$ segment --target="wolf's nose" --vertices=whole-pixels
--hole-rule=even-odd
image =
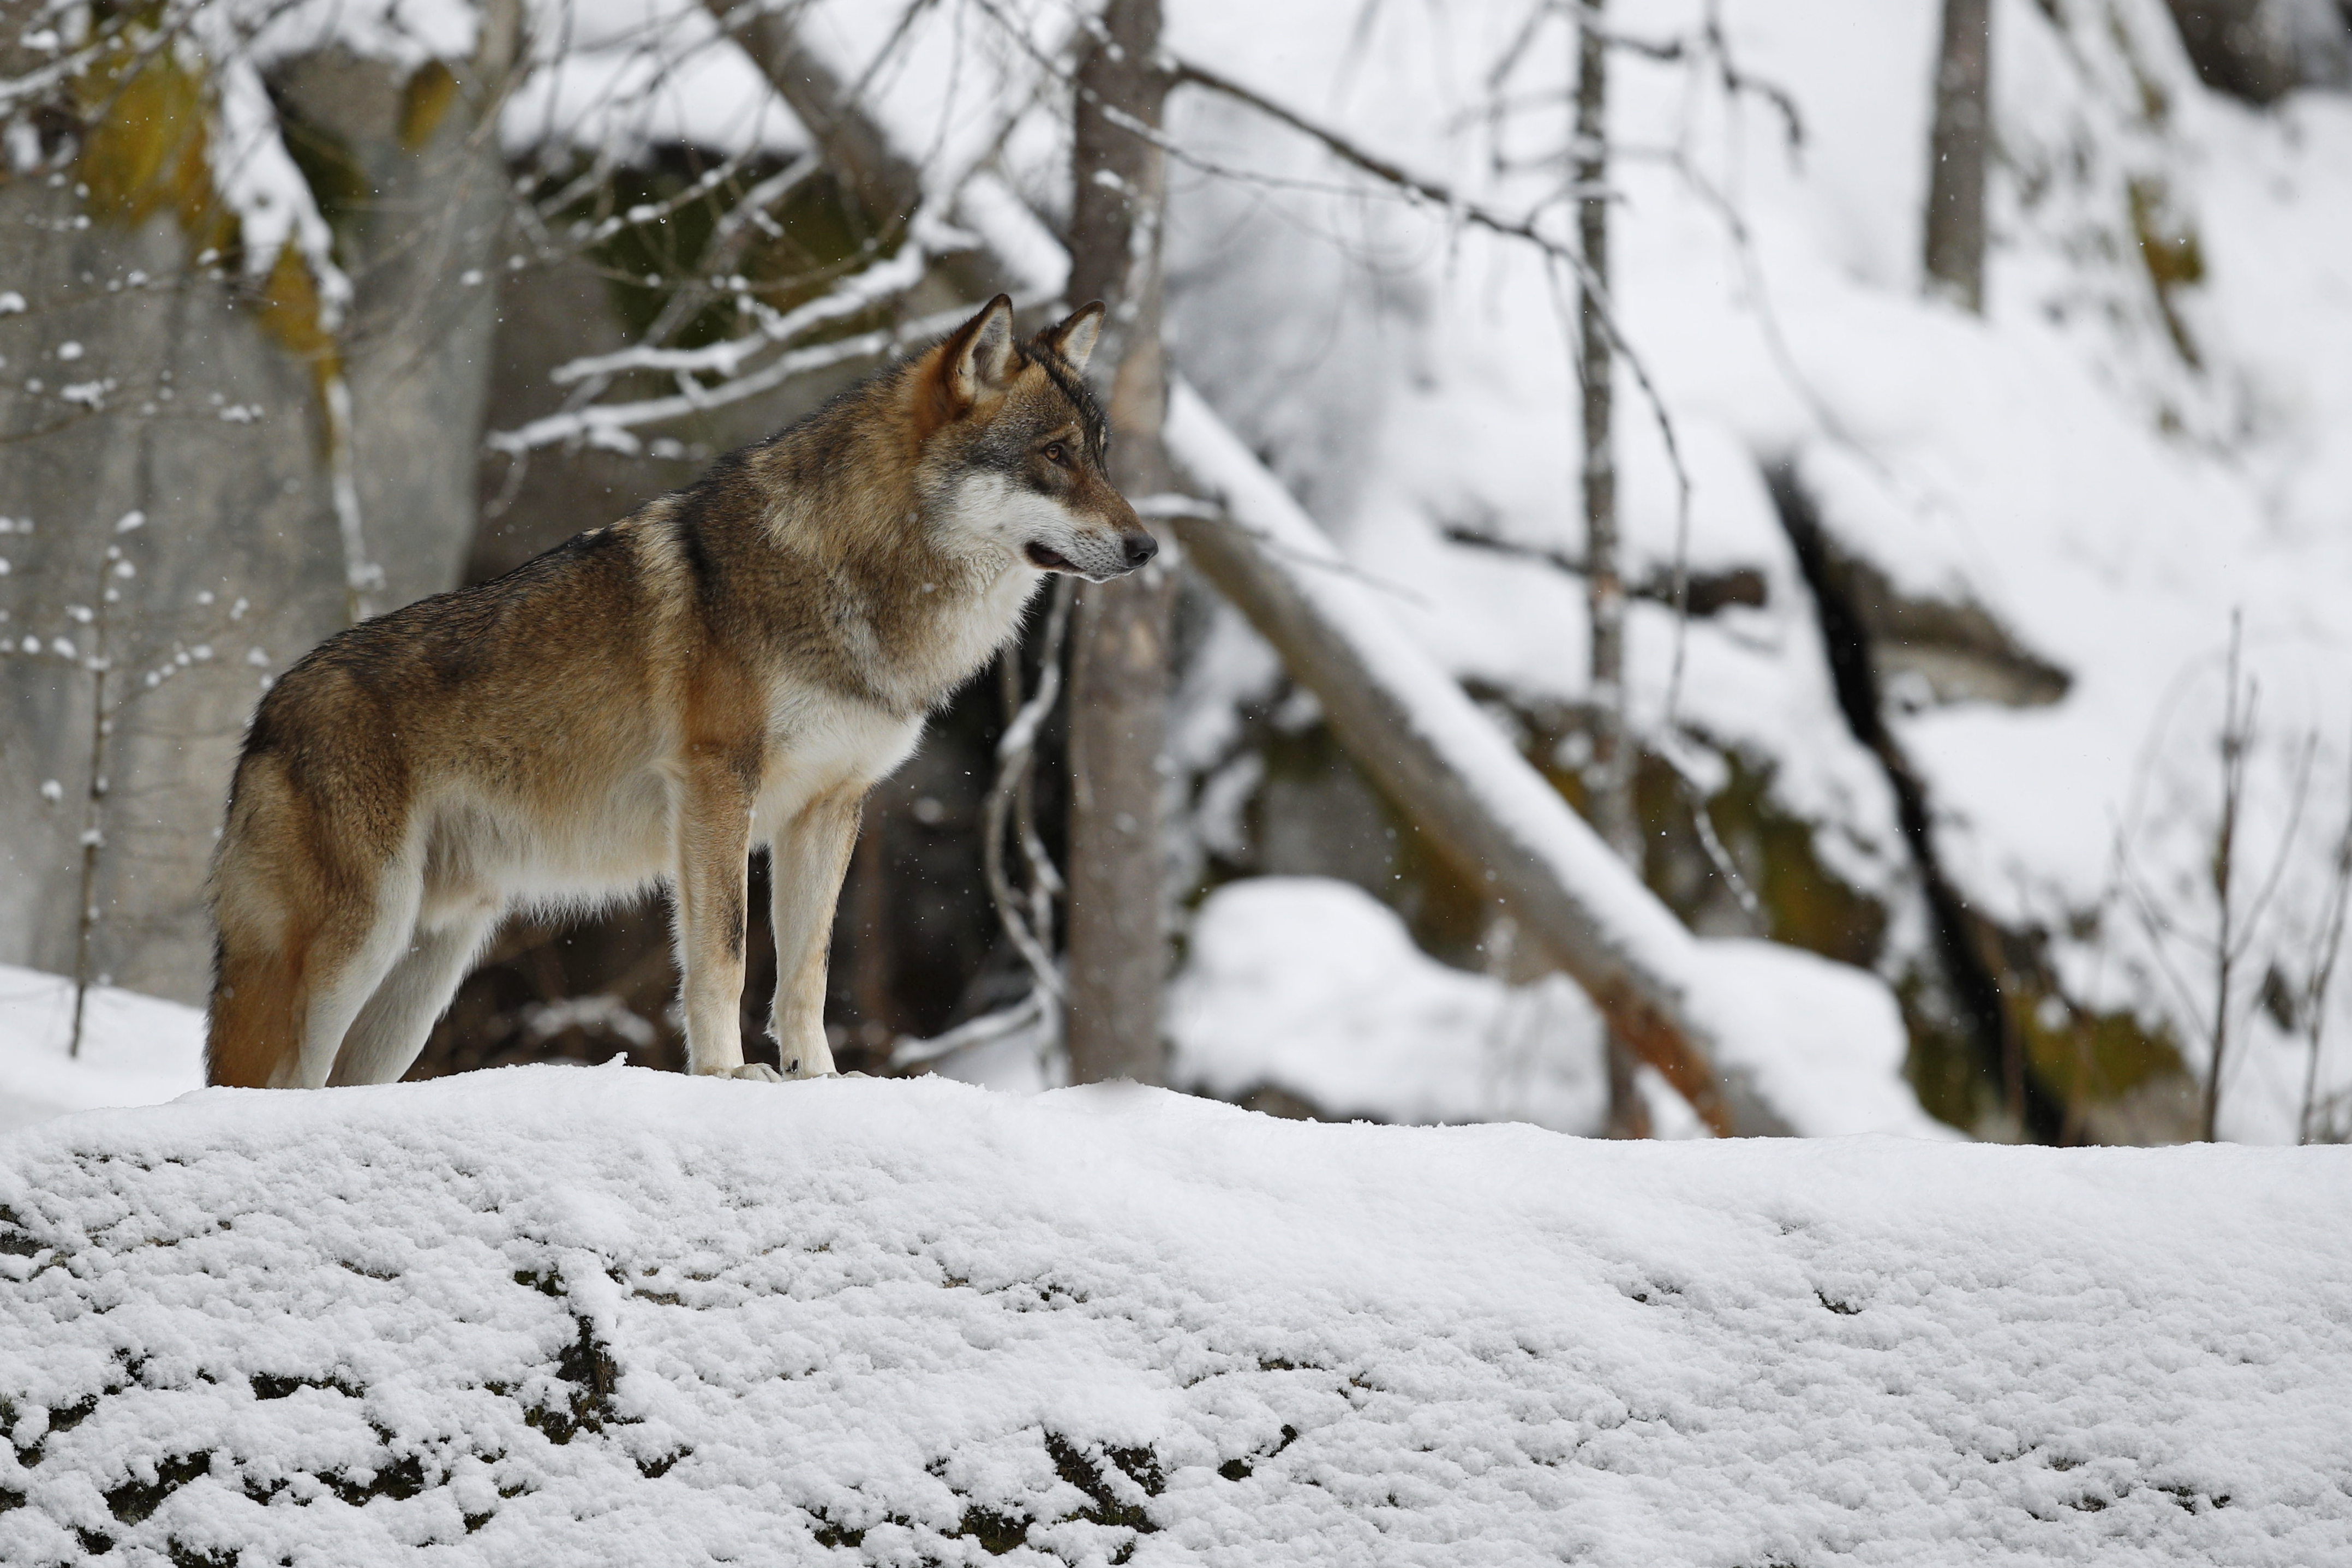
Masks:
[[[1127,567],[1130,571],[1139,568],[1155,557],[1159,549],[1158,540],[1149,532],[1136,531],[1124,534],[1122,538]]]

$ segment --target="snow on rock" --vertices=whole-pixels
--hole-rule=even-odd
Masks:
[[[787,155],[805,150],[806,134],[744,54],[723,38],[710,12],[692,0],[550,0],[533,6],[530,65],[499,117],[502,144],[510,157],[563,145],[625,160],[641,158],[663,144],[683,144],[730,154]]]
[[[1562,977],[1521,987],[1449,967],[1420,952],[1394,911],[1352,884],[1325,879],[1266,877],[1230,884],[1206,899],[1190,927],[1187,964],[1168,999],[1173,1081],[1231,1100],[1268,1087],[1297,1097],[1328,1116],[1414,1123],[1524,1121],[1565,1131],[1597,1132],[1607,1111],[1601,1020],[1582,994]]]
[[[81,1053],[70,1055],[74,996],[71,980],[27,969],[0,964],[0,1131],[73,1110],[158,1103],[203,1086],[204,1016],[201,1010],[109,986],[94,986],[89,996]]]
[[[71,1116],[0,1141],[1,1561],[382,1563],[2320,1563],[2352,1554],[2352,1252],[2344,1242],[2352,1165],[2323,1150],[2042,1151],[1895,1141],[1606,1144],[1518,1127],[1417,1129],[1290,1123],[1147,1089],[1006,1097],[936,1080],[756,1086],[611,1068],[539,1068],[310,1095],[211,1089],[167,1107]]]
[[[1884,983],[1866,972],[1784,945],[1748,940],[1711,940],[1699,943],[1706,958],[1692,1002],[1693,1012],[1708,1023],[1719,1043],[1719,1068],[1746,1082],[1796,1133],[1818,1138],[1874,1132],[1918,1137],[1956,1138],[1962,1135],[1926,1113],[1903,1075],[1908,1038],[1897,1003]]]
[[[1397,914],[1355,886],[1326,879],[1266,877],[1229,884],[1203,901],[1189,931],[1187,964],[1171,989],[1169,1015],[1174,1082],[1230,1100],[1268,1087],[1299,1098],[1328,1115],[1412,1123],[1522,1121],[1569,1132],[1597,1132],[1607,1112],[1601,1020],[1582,994],[1560,977],[1521,987],[1449,967],[1419,952]],[[1791,1131],[1810,1137],[1874,1132],[1946,1139],[1959,1135],[1924,1112],[1902,1074],[1907,1040],[1895,999],[1874,975],[1792,948],[1750,940],[1700,941],[1689,1005],[1718,1042],[1718,1066]]]

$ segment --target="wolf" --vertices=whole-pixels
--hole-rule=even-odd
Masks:
[[[426,599],[337,634],[297,663],[261,699],[244,738],[210,883],[217,944],[205,1058],[213,1085],[306,1087],[394,1081],[405,1072],[499,921],[517,906],[582,907],[669,885],[690,1071],[768,1080],[833,1073],[823,1014],[832,917],[868,789],[910,753],[929,714],[1013,637],[1036,588],[1052,573],[1103,582],[1142,567],[1158,545],[1106,475],[1106,416],[1084,377],[1104,313],[1092,303],[1023,343],[1003,295],[936,345],[877,374],[780,433],[721,458],[698,481],[611,525],[589,530],[494,582]],[[770,846],[778,981],[770,1020],[782,1071],[745,1061],[740,1036],[749,853],[755,840]]]

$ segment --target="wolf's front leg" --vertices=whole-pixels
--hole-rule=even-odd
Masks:
[[[740,1004],[745,962],[751,805],[757,787],[757,752],[749,763],[734,749],[703,745],[690,748],[678,789],[677,812],[676,942],[680,965],[689,1072],[775,1080],[778,1075],[763,1064],[745,1065],[740,1037]]]
[[[863,791],[845,791],[818,798],[778,831],[772,844],[772,924],[777,945],[779,980],[770,1021],[785,1076],[819,1078],[836,1070],[823,1026],[830,943],[837,899],[860,824]]]

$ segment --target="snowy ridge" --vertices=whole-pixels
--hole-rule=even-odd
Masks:
[[[935,1081],[748,1086],[616,1069],[541,1068],[309,1096],[210,1090],[167,1107],[75,1116],[0,1141],[1,1561],[205,1561],[458,1563],[2319,1563],[2352,1552],[2352,1258],[2341,1242],[2352,1166],[2321,1150],[2033,1151],[1895,1141],[1605,1145],[1525,1129],[1301,1126],[1151,1091],[1073,1090],[1024,1100]]]

